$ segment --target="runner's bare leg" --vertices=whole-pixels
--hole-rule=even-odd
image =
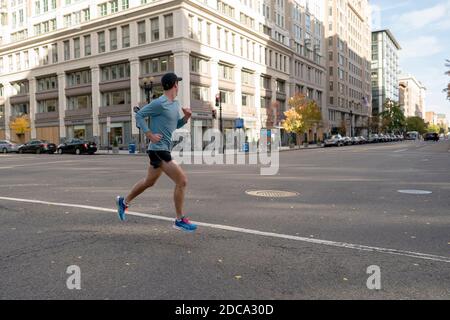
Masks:
[[[130,192],[125,199],[127,205],[129,205],[134,198],[135,198],[147,189],[154,185],[162,173],[163,172],[161,168],[161,167],[156,169],[151,165],[150,164],[146,177],[135,184]]]
[[[175,182],[174,199],[177,219],[181,219],[184,213],[183,212],[184,197],[185,191],[187,184],[187,178],[181,167],[173,160],[169,162],[163,162],[161,167],[164,173],[166,173],[169,178]]]

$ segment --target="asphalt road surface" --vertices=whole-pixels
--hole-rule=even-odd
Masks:
[[[115,212],[115,196],[125,193],[146,173],[148,157],[124,155],[0,155],[0,299],[348,299],[450,299],[450,142],[434,142],[404,142],[281,152],[279,174],[272,176],[260,176],[258,165],[183,165],[189,178],[186,199],[186,209],[191,220],[200,223],[198,232],[190,234],[173,229],[173,183],[163,175],[157,184],[134,201],[126,222],[120,222]],[[246,194],[247,190],[277,190],[297,192],[298,196],[283,198],[257,197]],[[69,290],[67,268],[74,265],[80,269],[81,290]],[[368,289],[368,266],[379,266],[381,289]],[[427,194],[405,194],[397,191],[409,189],[431,191]]]

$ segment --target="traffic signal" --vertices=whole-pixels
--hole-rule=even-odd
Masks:
[[[216,99],[215,106],[218,107],[220,102],[220,93],[216,95]]]
[[[217,118],[217,112],[214,108],[212,111],[212,118],[215,119]]]

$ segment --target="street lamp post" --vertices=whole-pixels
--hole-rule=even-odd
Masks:
[[[143,87],[146,96],[146,100],[148,104],[151,102],[153,87],[153,85],[154,77],[147,77],[143,79],[144,83]],[[143,146],[142,147],[141,136],[141,130],[139,127],[139,136],[140,152],[144,152],[145,145]]]
[[[225,148],[223,130],[222,112],[221,97],[222,93],[220,90],[219,92],[216,96],[216,106],[220,107],[219,108],[219,129],[221,134],[222,140],[221,138],[222,148],[222,152],[225,153]]]
[[[354,111],[350,110],[350,125],[351,133],[351,137],[353,137],[353,112]]]

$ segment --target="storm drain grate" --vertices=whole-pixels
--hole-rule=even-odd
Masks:
[[[252,191],[248,190],[245,192],[249,195],[263,197],[279,198],[284,197],[293,197],[298,195],[298,193],[296,192],[285,191],[275,190],[256,190]]]

